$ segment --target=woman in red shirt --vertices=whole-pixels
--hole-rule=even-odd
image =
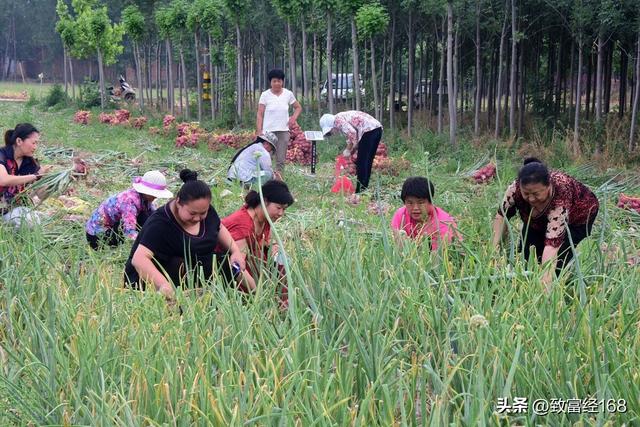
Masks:
[[[283,181],[271,180],[262,185],[262,189],[266,210],[262,207],[259,193],[252,190],[246,195],[244,206],[230,215],[222,219],[222,223],[229,231],[232,237],[238,246],[246,255],[246,263],[247,267],[243,272],[238,284],[241,290],[245,292],[254,292],[261,269],[266,265],[270,243],[270,226],[267,216],[274,222],[281,218],[287,208],[293,204],[294,200],[287,186]],[[272,254],[277,252],[277,246],[272,247]]]

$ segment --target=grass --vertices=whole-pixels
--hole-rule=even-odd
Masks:
[[[285,178],[297,200],[276,227],[291,259],[290,308],[285,314],[278,311],[275,283],[266,279],[255,297],[245,302],[236,292],[214,283],[201,297],[179,292],[182,316],[170,311],[158,294],[125,291],[120,282],[129,247],[94,254],[84,240],[83,224],[63,222],[61,212],[52,212],[40,229],[15,231],[0,225],[0,425],[414,425],[634,425],[640,423],[640,270],[627,265],[623,254],[639,252],[639,218],[615,207],[615,195],[621,186],[637,190],[633,182],[607,181],[614,171],[603,174],[592,165],[567,165],[563,168],[599,190],[602,209],[592,237],[580,245],[579,270],[571,277],[558,278],[550,297],[541,292],[539,267],[529,266],[509,249],[498,255],[489,248],[491,220],[503,192],[518,166],[509,149],[497,146],[499,180],[483,187],[472,184],[462,176],[485,152],[469,145],[452,154],[438,136],[423,134],[410,143],[384,134],[393,154],[412,159],[412,167],[397,178],[374,174],[372,192],[395,208],[403,177],[417,174],[430,176],[436,184],[436,203],[455,216],[464,235],[463,247],[434,255],[416,245],[394,246],[388,228],[390,217],[368,215],[365,203],[354,207],[329,192],[338,140],[321,145],[319,175],[311,179],[289,165]],[[131,177],[154,167],[166,168],[172,189],[177,189],[177,171],[185,165],[200,171],[204,180],[220,182],[232,151],[210,153],[206,148],[175,150],[171,139],[131,129],[95,124],[80,126],[72,123],[72,110],[52,113],[8,103],[0,105],[0,129],[29,120],[42,130],[41,161],[64,165],[71,161],[53,147],[71,148],[96,161],[87,181],[76,182],[77,196],[95,207],[106,196],[129,187]],[[626,399],[626,411],[538,416],[532,413],[499,415],[495,409],[500,397],[539,399]],[[213,187],[214,205],[222,217],[241,206],[241,193],[220,199],[223,184]],[[605,242],[620,253],[610,257],[600,249]],[[139,155],[140,167],[129,162]]]

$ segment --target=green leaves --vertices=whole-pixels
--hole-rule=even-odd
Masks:
[[[130,5],[123,10],[121,20],[126,32],[133,41],[138,42],[143,40],[145,29],[145,21],[144,16],[137,5]]]
[[[124,26],[120,24],[112,24],[106,6],[98,7],[95,0],[72,0],[73,14],[69,10],[63,0],[59,0],[56,9],[59,19],[56,28],[71,55],[82,60],[95,54],[100,50],[107,65],[115,63],[118,55],[123,52],[122,39],[125,32]]]
[[[374,3],[370,4],[363,5],[357,12],[356,17],[356,25],[361,36],[366,39],[385,32],[388,26],[389,20],[389,15],[384,7],[378,3]]]

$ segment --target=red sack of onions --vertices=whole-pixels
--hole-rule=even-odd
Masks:
[[[163,129],[166,131],[170,130],[170,129],[173,125],[175,121],[175,117],[172,115],[165,115],[163,119]]]
[[[89,111],[80,110],[75,113],[74,118],[74,122],[80,124],[87,125],[89,121],[91,115],[90,111]]]
[[[147,122],[147,118],[143,116],[135,118],[132,124],[132,127],[138,129],[142,129]]]
[[[476,183],[487,183],[495,177],[496,173],[496,167],[493,163],[489,163],[472,174],[472,178],[474,179]]]
[[[640,213],[640,197],[627,196],[623,193],[620,193],[618,201],[617,206],[622,209],[633,210]]]
[[[130,117],[130,113],[128,110],[124,109],[119,109],[121,110],[116,110],[114,113],[117,123],[122,124],[122,123],[126,123],[128,122]]]
[[[99,121],[100,123],[109,124],[113,123],[116,120],[114,115],[107,113],[100,113],[99,116]]]

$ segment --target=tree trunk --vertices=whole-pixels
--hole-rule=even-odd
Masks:
[[[374,98],[374,108],[375,112],[374,113],[377,120],[381,121],[381,112],[379,106],[379,97],[378,93],[376,76],[375,59],[375,50],[374,46],[373,37],[370,38],[371,56],[371,64],[372,86]]]
[[[144,109],[144,89],[142,77],[142,68],[140,55],[138,43],[134,41],[133,45],[134,55],[134,60],[136,64],[136,76],[138,87],[137,92],[139,95],[139,104],[141,109]]]
[[[307,32],[304,23],[302,25],[302,69],[303,91],[303,104],[306,112],[309,110],[310,94],[310,90],[308,76],[307,51]]]
[[[321,105],[320,98],[320,83],[320,56],[318,44],[318,35],[314,31],[313,36],[313,87],[314,101],[317,105],[318,117],[320,114],[321,109],[320,106]]]
[[[72,95],[72,99],[76,99],[75,84],[74,74],[73,67],[73,61],[71,55],[67,56],[69,64],[70,79]]]
[[[240,122],[242,118],[243,106],[243,100],[242,95],[243,83],[242,79],[243,75],[242,70],[242,54],[241,33],[239,23],[236,22],[235,26],[236,34],[236,97],[236,118],[237,122]]]
[[[610,107],[611,91],[612,81],[613,55],[614,47],[613,42],[609,41],[607,44],[606,52],[606,66],[604,70],[604,82],[603,80],[604,88],[604,103],[603,107],[604,109],[604,113],[607,114],[610,112]]]
[[[482,80],[481,57],[480,23],[480,0],[476,0],[476,32],[475,36],[476,52],[476,89],[474,111],[474,136],[477,138],[479,134],[479,120],[482,91]]]
[[[202,85],[202,75],[200,63],[200,57],[199,36],[198,31],[194,31],[194,41],[196,64],[197,88],[197,99],[198,117],[198,121],[201,122],[202,120],[202,98],[203,94]]]
[[[167,65],[168,70],[167,81],[167,94],[169,111],[171,115],[175,115],[175,90],[173,72],[172,52],[170,39],[166,41]]]
[[[289,60],[290,84],[291,90],[296,97],[297,95],[296,68],[295,63],[295,53],[293,33],[292,31],[291,22],[287,19],[286,25],[288,40],[288,46],[289,50],[288,54]]]
[[[518,117],[517,134],[521,136],[524,135],[524,129],[525,111],[526,107],[525,102],[525,88],[524,83],[526,80],[526,70],[524,66],[525,46],[522,46],[520,50],[518,61],[519,66],[518,69],[518,74],[520,77],[518,80],[518,98],[519,102],[518,111]]]
[[[215,92],[214,92],[216,84],[214,77],[214,69],[213,46],[212,39],[210,34],[206,37],[208,38],[209,64],[210,85],[209,86],[210,102],[211,116],[211,120],[215,121],[216,119]]]
[[[384,91],[384,87],[386,70],[387,48],[386,37],[383,42],[382,58],[381,65],[381,76],[378,91],[379,89],[379,97],[380,105],[378,105],[379,115],[377,120],[382,121],[382,117],[384,113],[385,100]]]
[[[554,81],[554,116],[557,120],[559,114],[561,97],[561,77],[563,70],[562,64],[563,48],[563,37],[561,32],[558,45],[558,52],[556,56],[555,76]]]
[[[574,120],[573,150],[574,155],[577,156],[579,147],[579,134],[580,116],[582,93],[581,95],[582,87],[582,81],[583,55],[583,48],[582,35],[581,31],[578,35],[578,63],[577,72],[576,95],[576,100]]]
[[[184,57],[184,52],[181,46],[179,51],[180,57],[182,72],[182,87],[184,88],[185,100],[185,115],[187,120],[190,120],[190,111],[189,98],[187,81],[186,72],[186,67]],[[182,103],[182,94],[181,96],[181,105]]]
[[[569,102],[568,113],[569,111],[568,117],[571,117],[571,111],[574,101],[574,92],[575,88],[574,81],[574,67],[575,47],[575,43],[572,42],[571,45],[570,63],[569,78]],[[565,113],[567,110],[565,105],[565,107]]]
[[[101,105],[101,109],[104,110],[105,106],[105,96],[106,98],[105,84],[102,53],[100,49],[97,49],[98,62],[99,70],[99,83],[100,91]]]
[[[443,131],[443,103],[444,81],[445,57],[446,49],[444,43],[444,39],[446,18],[443,17],[441,37],[439,41],[441,48],[439,77],[438,94],[438,117],[437,122],[438,132],[440,135]]]
[[[619,108],[618,115],[619,119],[623,119],[626,105],[627,79],[628,81],[628,62],[627,45],[620,44],[620,73],[619,96]]]
[[[447,1],[447,19],[448,23],[447,36],[447,78],[448,96],[449,114],[450,142],[453,148],[457,148],[456,131],[456,94],[454,88],[454,80],[455,78],[453,70],[453,48],[454,37],[453,30],[453,6],[452,1]]]
[[[331,32],[332,20],[332,15],[329,11],[326,16],[327,22],[326,50],[327,72],[327,91],[328,109],[330,114],[334,114],[335,112],[334,104],[332,72],[332,36]]]
[[[414,98],[412,95],[414,84],[415,53],[415,34],[413,30],[413,14],[409,12],[407,30],[409,55],[408,59],[407,82],[408,89],[407,90],[407,100],[408,104],[407,115],[407,126],[408,136],[411,137],[413,128]]]
[[[395,92],[394,84],[395,69],[395,49],[396,15],[394,11],[392,14],[392,25],[390,47],[389,57],[390,59],[389,92],[389,118],[390,128],[393,129],[395,128]]]
[[[516,90],[516,82],[517,52],[517,38],[516,16],[517,16],[516,9],[515,0],[511,0],[511,33],[512,37],[511,50],[511,60],[510,83],[510,95],[511,101],[509,113],[510,137],[512,138],[516,136],[515,122],[516,102],[517,97]]]
[[[355,17],[353,15],[351,18],[351,28],[352,50],[353,72],[353,86],[355,94],[355,109],[360,111],[361,107],[360,79],[359,66],[358,50],[357,39],[357,34],[355,21]]]
[[[162,46],[159,40],[156,49],[156,95],[157,109],[161,110],[163,102],[162,90],[161,65],[161,52]]]
[[[502,91],[504,83],[503,78],[504,47],[506,38],[507,16],[507,8],[509,0],[505,0],[505,8],[504,6],[505,14],[501,34],[498,59],[498,74],[496,102],[496,113],[494,137],[498,139],[501,130],[500,126],[500,122],[502,114]]]
[[[585,115],[586,120],[589,120],[591,100],[592,84],[592,66],[593,64],[591,51],[589,49],[589,54],[587,59],[587,63],[586,96],[585,109],[586,117]]]
[[[597,57],[596,80],[596,86],[595,100],[596,104],[595,111],[595,117],[596,121],[600,121],[602,117],[602,80],[604,53],[604,36],[601,31],[598,36],[597,45]]]
[[[636,146],[634,139],[635,131],[637,120],[638,107],[640,96],[640,31],[638,32],[637,51],[636,56],[635,79],[635,87],[633,101],[632,113],[630,130],[629,145],[629,152],[633,152]]]
[[[66,95],[68,96],[68,86],[67,67],[68,67],[67,60],[67,52],[66,48],[63,48],[63,60],[64,90]]]

